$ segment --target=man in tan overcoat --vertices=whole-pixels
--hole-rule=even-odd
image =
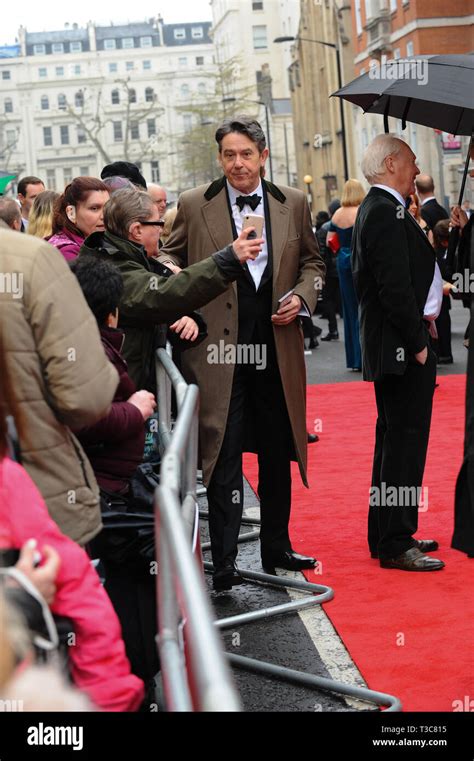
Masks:
[[[209,334],[206,341],[182,355],[184,377],[200,387],[200,448],[204,478],[208,493],[215,590],[222,591],[242,582],[235,563],[243,503],[242,451],[258,452],[261,517],[261,554],[264,568],[273,572],[275,566],[296,570],[314,567],[316,559],[293,552],[288,532],[291,501],[290,460],[298,461],[302,481],[307,485],[306,379],[303,336],[298,314],[312,315],[325,272],[311,224],[310,213],[304,192],[289,187],[279,188],[263,179],[268,150],[260,123],[245,116],[223,122],[216,133],[223,178],[182,194],[174,227],[160,258],[182,267],[198,262],[235,240],[249,214],[263,217],[263,243],[259,257],[243,266],[241,278],[202,310]]]

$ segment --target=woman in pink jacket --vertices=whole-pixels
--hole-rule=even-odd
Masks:
[[[80,177],[74,179],[65,189],[63,193],[56,201],[53,219],[53,234],[48,241],[59,250],[68,261],[76,258],[86,237],[97,231],[104,231],[103,214],[103,209],[109,197],[109,191],[107,187],[102,181],[92,177]]]

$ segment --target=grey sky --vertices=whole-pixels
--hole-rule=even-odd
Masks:
[[[15,4],[10,4],[8,13],[3,14],[0,32],[0,44],[13,44],[21,24],[31,31],[61,30],[68,21],[71,25],[75,22],[82,26],[90,20],[102,24],[108,24],[112,20],[115,24],[142,21],[160,14],[166,23],[213,20],[209,0],[140,0],[135,11],[119,7],[116,0],[81,0],[70,7],[62,0],[48,0],[44,3],[37,0],[24,0],[15,11]]]

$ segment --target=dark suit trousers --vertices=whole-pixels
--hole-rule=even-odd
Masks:
[[[208,487],[209,520],[213,565],[217,568],[230,561],[234,561],[237,555],[237,542],[242,516],[243,498],[242,454],[245,444],[245,421],[250,416],[256,437],[259,471],[258,493],[261,512],[261,555],[268,560],[291,548],[288,530],[291,502],[291,478],[290,465],[292,434],[278,368],[272,360],[267,369],[259,370],[249,365],[236,365],[226,429],[220,453]]]
[[[377,552],[380,558],[394,558],[414,546],[413,534],[417,531],[418,519],[417,500],[407,500],[407,488],[403,493],[398,487],[421,487],[427,452],[432,410],[432,401],[436,376],[436,355],[430,347],[425,365],[421,365],[412,357],[403,376],[387,375],[374,383],[378,414],[372,478],[372,487],[378,487],[383,500],[369,506],[368,537],[370,552]],[[383,499],[383,483],[386,490],[390,487],[397,487],[396,500],[393,506],[387,506],[391,499]]]

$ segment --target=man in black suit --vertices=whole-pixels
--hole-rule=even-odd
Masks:
[[[432,248],[426,236],[406,208],[406,197],[414,191],[415,178],[419,173],[414,154],[406,143],[391,135],[380,135],[369,145],[362,162],[362,171],[372,187],[360,207],[354,229],[352,261],[354,280],[359,303],[359,315],[364,379],[374,383],[378,414],[369,511],[368,541],[372,557],[379,558],[380,567],[412,571],[429,571],[443,569],[444,563],[423,553],[439,548],[437,542],[430,540],[416,540],[413,536],[417,529],[418,510],[429,435],[436,370],[436,358],[429,341],[432,323],[439,313],[442,300],[442,281]]]
[[[417,193],[420,200],[420,212],[421,216],[432,231],[436,223],[443,219],[448,219],[449,215],[445,208],[439,204],[434,195],[434,182],[432,177],[426,174],[420,174],[416,179],[415,184]]]

